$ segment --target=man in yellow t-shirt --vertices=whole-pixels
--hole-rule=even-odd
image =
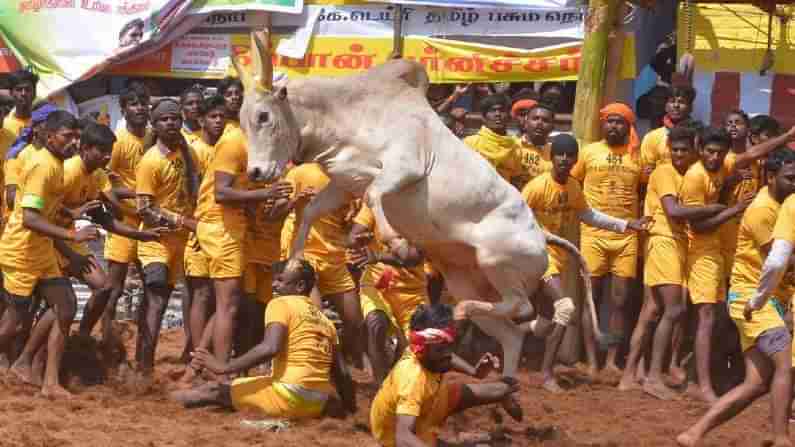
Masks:
[[[529,182],[522,191],[522,195],[542,228],[555,235],[563,237],[564,225],[573,223],[580,220],[594,227],[620,233],[630,230],[637,231],[644,229],[645,221],[634,219],[628,221],[614,218],[593,209],[589,206],[578,182],[570,174],[572,168],[577,163],[579,148],[577,141],[571,135],[559,134],[551,141],[552,171],[544,173]],[[574,305],[571,299],[564,296],[560,275],[566,270],[568,255],[564,249],[554,246],[547,247],[549,265],[543,277],[540,291],[542,299],[535,301],[539,309],[538,313],[555,324],[547,339],[541,371],[544,378],[543,388],[556,394],[562,391],[554,376],[553,369],[559,347],[565,332],[565,324],[555,320],[554,314],[565,312],[573,313]],[[535,329],[541,333],[548,332],[543,329]]]
[[[696,97],[696,91],[690,86],[680,86],[669,90],[665,108],[666,113],[663,119],[663,126],[649,132],[644,136],[641,146],[641,161],[646,180],[657,166],[671,164],[671,159],[670,147],[667,142],[669,134],[674,127],[684,124],[690,119],[694,101]]]
[[[181,115],[178,102],[170,99],[162,99],[151,111],[153,129],[157,138],[156,143],[141,158],[136,174],[137,209],[142,229],[168,228],[158,240],[138,243],[138,257],[142,266],[145,294],[144,313],[140,319],[136,355],[139,370],[145,375],[152,375],[156,348],[163,316],[169,299],[177,280],[183,276],[184,251],[190,229],[195,231],[196,223],[193,216],[198,190],[198,158],[192,148],[188,146],[180,132],[181,126]]]
[[[502,178],[509,182],[514,178],[523,175],[520,151],[515,139],[506,133],[509,119],[510,105],[507,98],[503,95],[490,95],[483,99],[480,104],[484,124],[477,134],[467,137],[462,141],[479,153],[494,167]]]
[[[317,275],[316,288],[321,297],[329,301],[342,318],[345,329],[342,345],[344,354],[359,365],[362,351],[360,339],[363,319],[361,312],[360,300],[353,277],[348,270],[345,245],[348,233],[346,218],[350,210],[350,204],[331,212],[315,221],[307,238],[304,253],[305,258],[313,267]],[[286,174],[285,180],[293,186],[293,199],[309,190],[315,192],[323,190],[330,180],[317,163],[306,163],[295,167]],[[300,226],[307,200],[296,204],[294,230],[292,234],[283,238],[282,242],[291,245]]]
[[[140,231],[125,225],[103,207],[111,193],[109,180],[103,170],[110,158],[115,136],[109,127],[90,122],[81,129],[79,153],[63,162],[63,198],[60,209],[56,217],[56,224],[67,230],[75,229],[74,220],[86,216],[95,224],[115,233],[142,240],[154,240],[160,236],[157,231]],[[92,293],[85,307],[79,329],[80,335],[87,337],[105,309],[110,293],[110,286],[106,273],[83,243],[54,239],[59,268],[62,273],[80,280],[88,285]],[[24,382],[38,384],[42,378],[33,375],[33,357],[44,344],[57,315],[51,308],[39,320],[29,343],[25,346],[10,371]],[[108,337],[109,331],[104,327],[103,336]],[[110,340],[104,339],[105,344],[109,346]]]
[[[183,91],[180,97],[180,102],[182,110],[183,120],[183,126],[181,131],[186,140],[189,145],[193,146],[196,141],[202,139],[202,122],[206,112],[205,107],[205,100],[203,91],[197,87],[191,87]]]
[[[37,75],[27,70],[17,70],[9,75],[7,83],[11,95],[15,103],[13,113],[6,116],[2,123],[4,128],[14,135],[15,137],[19,136],[23,128],[30,126],[33,102],[36,96],[36,89],[39,78]]]
[[[580,155],[571,175],[583,183],[583,190],[588,204],[591,208],[613,217],[626,220],[637,219],[639,212],[639,189],[642,173],[638,148],[638,138],[634,128],[636,117],[629,107],[620,103],[615,103],[602,108],[600,115],[604,139],[586,146]],[[611,335],[605,369],[616,373],[620,371],[617,365],[617,352],[626,335],[625,304],[629,297],[629,285],[636,275],[638,252],[638,235],[634,232],[617,234],[582,223],[580,249],[590,271],[593,282],[594,299],[597,304],[608,298],[611,304],[609,327]],[[583,331],[586,350],[592,376],[597,374],[596,342],[593,335],[591,318],[589,312],[583,312]]]
[[[5,352],[17,337],[24,337],[28,334],[19,333],[21,328],[28,328],[31,320],[31,297],[34,292],[43,297],[54,310],[57,322],[47,334],[28,338],[27,344],[36,344],[47,340],[48,357],[42,391],[46,397],[67,397],[71,394],[60,385],[59,376],[60,363],[68,333],[76,311],[76,298],[69,281],[59,270],[53,239],[81,242],[94,239],[99,235],[95,226],[88,226],[79,231],[69,230],[54,224],[63,199],[63,160],[74,151],[79,140],[80,132],[77,119],[66,111],[56,111],[48,117],[45,127],[48,135],[46,149],[39,152],[34,156],[24,174],[20,185],[21,201],[14,211],[0,243],[0,266],[8,306],[0,323],[0,352]]]
[[[720,226],[733,217],[741,214],[750,203],[752,197],[746,197],[737,204],[709,217],[693,218],[688,219],[687,285],[691,302],[694,304],[698,319],[695,344],[695,351],[700,391],[704,400],[714,402],[717,398],[713,388],[710,373],[712,333],[717,320],[723,314],[718,307],[725,299],[725,287],[724,278],[725,264],[720,245]],[[725,180],[724,160],[729,149],[730,137],[725,129],[709,127],[701,134],[701,160],[693,164],[685,174],[680,192],[681,201],[684,206],[698,208],[712,206],[719,203]]]
[[[182,300],[182,307],[185,337],[185,347],[183,353],[183,361],[189,361],[189,354],[199,346],[210,314],[210,307],[213,294],[209,273],[209,259],[200,246],[195,232],[190,232],[185,250],[184,261],[186,295]],[[205,100],[197,89],[189,89],[182,95],[183,121],[190,115],[196,122],[200,121],[205,124],[189,135],[183,122],[182,133],[188,143],[195,151],[198,161],[197,169],[201,178],[205,175],[215,151],[215,144],[223,133],[225,122],[225,109],[222,98],[215,96]],[[196,112],[186,111],[186,103]],[[200,101],[196,102],[198,92]]]
[[[770,152],[795,140],[795,127],[781,135],[767,140],[748,148],[741,142],[747,134],[748,120],[747,116],[741,111],[732,111],[727,117],[725,126],[732,139],[732,146],[724,162],[724,169],[727,175],[728,200],[726,205],[735,206],[744,196],[755,195],[763,183],[762,178],[761,162]],[[726,280],[728,281],[732,268],[733,258],[735,253],[740,222],[740,217],[735,217],[722,225],[720,229],[721,247],[726,267]]]
[[[227,375],[248,370],[256,365],[272,360],[272,373],[269,377],[262,376],[236,379],[229,383],[214,383],[171,394],[172,398],[188,406],[215,404],[242,410],[256,410],[270,417],[297,419],[319,417],[328,411],[335,391],[339,394],[345,409],[353,414],[357,410],[353,384],[339,350],[336,330],[333,324],[312,301],[308,296],[314,286],[315,276],[313,268],[307,261],[294,261],[292,268],[285,268],[288,260],[274,264],[274,292],[280,296],[269,302],[265,316],[265,336],[259,344],[245,353],[228,361],[221,360],[205,349],[199,349],[194,355],[193,366],[198,369],[206,368],[216,374]]]
[[[688,446],[698,445],[709,431],[730,420],[769,390],[771,395],[772,446],[790,446],[789,423],[792,386],[791,372],[793,357],[792,337],[784,321],[795,287],[790,265],[795,231],[795,153],[786,147],[772,152],[766,163],[769,181],[745,212],[740,225],[729,299],[729,313],[739,332],[746,366],[745,381],[715,402],[699,421],[676,438],[679,445]]]
[[[218,84],[217,88],[218,94],[224,98],[227,112],[225,128],[224,134],[230,131],[241,131],[239,114],[242,106],[244,94],[244,86],[239,78],[226,77]]]
[[[646,194],[646,215],[652,219],[646,249],[644,275],[644,286],[650,289],[651,295],[647,296],[640,316],[632,335],[629,354],[621,381],[618,388],[622,391],[637,389],[636,372],[646,346],[644,340],[649,340],[652,322],[659,321],[652,341],[651,364],[643,386],[645,392],[661,399],[672,399],[676,395],[662,382],[662,363],[676,330],[683,330],[682,316],[686,311],[686,301],[687,271],[686,267],[688,239],[685,230],[685,219],[710,217],[724,210],[726,205],[714,204],[702,207],[685,207],[680,204],[680,193],[685,173],[696,160],[695,133],[692,129],[680,126],[672,129],[667,137],[668,151],[671,156],[670,163],[661,164],[656,167],[650,177]],[[672,346],[671,374],[681,378],[685,374],[678,365],[679,342]]]
[[[518,381],[504,376],[500,381],[472,384],[450,383],[444,380],[444,373],[454,369],[454,359],[453,348],[456,337],[451,308],[443,303],[431,306],[421,305],[412,317],[410,331],[410,346],[392,370],[374,398],[370,412],[371,433],[382,447],[394,447],[400,445],[425,446],[435,446],[437,433],[448,416],[473,407],[495,403],[504,404],[512,399],[512,394],[518,391]]]
[[[5,172],[4,178],[6,206],[4,212],[6,216],[13,210],[16,199],[16,191],[26,164],[36,152],[45,147],[47,134],[44,128],[47,117],[53,112],[57,110],[52,104],[44,103],[31,113],[30,127],[24,129],[6,155]]]
[[[144,140],[149,138],[147,127],[150,115],[149,96],[142,84],[137,84],[125,90],[119,95],[119,104],[125,120],[125,128],[117,131],[110,161],[107,168],[113,175],[111,179],[114,192],[121,202],[118,206],[124,223],[129,227],[138,228],[140,224],[135,202],[136,182],[136,172],[141,159],[146,149]],[[116,314],[117,303],[123,292],[129,265],[134,262],[140,270],[137,253],[138,243],[134,240],[117,234],[109,233],[106,237],[104,247],[104,257],[107,263],[111,287],[109,302],[102,317],[102,327],[110,330]],[[113,336],[109,332],[106,336]]]
[[[542,103],[533,105],[529,109],[520,122],[522,129],[522,135],[517,138],[522,167],[522,175],[514,179],[514,185],[521,190],[527,183],[541,174],[552,170],[549,135],[554,130],[555,114],[551,107]]]
[[[209,259],[209,273],[215,293],[216,308],[212,339],[215,355],[226,362],[231,352],[240,303],[243,292],[242,276],[245,270],[245,240],[247,228],[246,206],[287,197],[293,189],[288,183],[281,182],[258,189],[249,189],[247,171],[248,155],[246,138],[242,131],[232,130],[224,133],[215,145],[215,151],[208,168],[201,181],[196,216],[199,222],[196,234],[200,247]]]
[[[402,352],[408,344],[407,339],[411,317],[419,305],[428,302],[426,274],[422,263],[423,257],[417,249],[398,239],[392,247],[387,247],[381,242],[373,213],[366,204],[362,205],[352,222],[348,245],[352,252],[351,259],[357,267],[366,265],[360,283],[360,298],[364,323],[367,330],[367,353],[371,363],[375,382],[382,383],[394,362],[387,348],[387,340],[390,333],[394,333],[398,341],[396,353]]]

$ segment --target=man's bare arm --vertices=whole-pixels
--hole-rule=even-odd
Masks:
[[[705,219],[714,216],[727,208],[724,204],[715,204],[703,206],[687,206],[681,205],[677,199],[671,195],[666,195],[661,198],[662,207],[667,216],[672,219],[679,219],[689,221],[695,221]]]

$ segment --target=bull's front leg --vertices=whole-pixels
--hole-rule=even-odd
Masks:
[[[302,214],[295,240],[292,245],[290,259],[304,259],[304,252],[305,244],[312,226],[317,219],[338,209],[347,204],[348,195],[346,191],[341,188],[332,179],[330,183],[313,198],[305,207]]]
[[[399,159],[391,163],[385,163],[385,168],[372,182],[366,192],[367,203],[373,213],[381,239],[387,246],[391,246],[392,242],[400,236],[391,225],[385,215],[383,207],[383,198],[388,195],[397,193],[403,189],[424,179],[426,175],[424,166],[418,158],[408,157],[403,153]],[[411,235],[405,235],[409,240]],[[407,207],[413,204],[406,204]]]

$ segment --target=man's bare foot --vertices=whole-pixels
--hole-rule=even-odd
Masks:
[[[667,387],[662,381],[654,380],[649,380],[647,379],[642,387],[644,392],[659,399],[664,400],[674,400],[679,398],[678,394],[673,390]]]
[[[543,389],[551,393],[556,394],[564,393],[564,389],[560,387],[557,381],[553,376],[549,378],[545,379],[542,385]]]
[[[623,371],[614,364],[613,364],[607,363],[609,364],[606,364],[602,372],[602,373],[607,375],[610,376],[615,376],[620,377],[623,375]]]
[[[686,393],[690,396],[696,399],[711,405],[718,400],[718,397],[711,391],[706,392],[698,387],[696,384],[691,384],[687,389]]]
[[[30,365],[15,363],[8,371],[13,377],[26,384],[37,385],[41,385],[41,380],[35,377],[35,376]]]
[[[214,403],[217,401],[219,388],[218,384],[212,383],[190,389],[175,391],[169,394],[170,399],[180,403],[187,408],[199,406]]]
[[[669,376],[672,378],[671,383],[677,386],[683,385],[687,379],[686,371],[680,367],[674,367],[669,369]]]
[[[626,391],[637,390],[641,388],[640,384],[636,381],[634,377],[623,376],[617,387],[618,391]]]
[[[780,438],[776,438],[773,442],[772,447],[792,447],[793,445],[791,441],[788,437],[778,437]]]
[[[599,377],[599,370],[597,366],[592,365],[588,365],[585,372],[589,381],[593,383],[598,381]]]
[[[684,432],[677,436],[676,441],[679,446],[684,447],[698,447],[701,443],[701,439],[694,436],[688,432]]]
[[[6,354],[0,354],[0,370],[4,370],[8,369],[11,365]]]
[[[47,385],[42,388],[41,393],[43,397],[53,400],[58,399],[70,399],[74,397],[72,393],[68,391],[60,385]]]

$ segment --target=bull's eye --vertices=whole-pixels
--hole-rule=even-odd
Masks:
[[[268,122],[269,122],[270,116],[268,112],[263,111],[258,114],[258,120],[259,124],[264,124]]]

